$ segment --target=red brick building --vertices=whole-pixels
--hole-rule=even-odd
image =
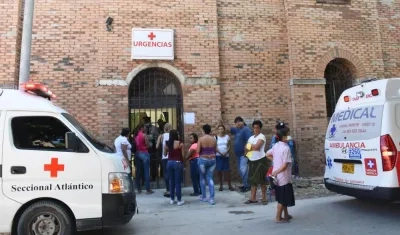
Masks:
[[[109,143],[116,137],[121,127],[130,126],[144,111],[156,122],[161,113],[186,136],[192,132],[200,132],[201,125],[205,123],[217,125],[220,118],[231,124],[235,116],[241,115],[249,123],[255,119],[261,119],[265,126],[264,131],[269,137],[276,120],[281,119],[288,122],[299,147],[300,170],[302,175],[320,175],[324,169],[323,144],[326,126],[338,96],[343,89],[364,78],[371,77],[385,78],[400,76],[400,1],[387,0],[264,0],[260,1],[218,0],[176,0],[166,1],[86,0],[50,1],[36,0],[35,4],[31,69],[31,80],[45,82],[58,96],[57,104],[68,110],[103,140]],[[2,83],[17,83],[18,79],[23,10],[23,1],[0,0],[1,23],[0,28],[0,72]],[[173,60],[143,60],[132,59],[132,28],[168,29],[173,30]],[[195,116],[195,123],[191,125],[189,117],[184,123],[184,112]],[[110,31],[106,29],[107,17],[113,18]]]

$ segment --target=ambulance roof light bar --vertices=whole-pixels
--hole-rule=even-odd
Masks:
[[[29,83],[29,82],[21,85],[24,91],[35,95],[40,96],[49,100],[54,99],[56,99],[56,95],[52,92],[45,86],[43,84],[37,83]]]

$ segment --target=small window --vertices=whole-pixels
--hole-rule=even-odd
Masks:
[[[65,133],[70,131],[62,122],[57,119],[53,117],[43,116],[37,116],[31,117],[25,116],[27,117],[17,117],[13,118],[11,124],[14,144],[16,148],[21,149],[43,150],[60,151],[66,151],[65,137]]]
[[[343,5],[350,4],[351,2],[351,0],[316,0],[316,3],[329,4],[339,5]]]

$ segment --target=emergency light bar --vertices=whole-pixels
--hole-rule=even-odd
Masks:
[[[52,99],[56,99],[56,95],[52,92],[46,87],[42,84],[38,83],[26,83],[21,85],[24,91],[50,100]]]

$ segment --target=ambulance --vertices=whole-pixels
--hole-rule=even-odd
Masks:
[[[325,139],[325,156],[326,160],[324,178],[325,187],[331,191],[365,200],[394,201],[400,200],[400,77],[390,79],[370,79],[346,90],[340,96],[334,113],[329,122]]]
[[[25,83],[22,90],[0,89],[0,233],[9,233],[19,235],[71,235],[78,231],[100,229],[105,227],[122,225],[128,223],[137,212],[136,196],[133,189],[133,184],[127,162],[117,156],[114,150],[98,140],[70,114],[50,101],[56,96],[43,85],[38,83]]]

